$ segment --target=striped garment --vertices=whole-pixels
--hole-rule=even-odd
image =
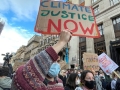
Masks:
[[[52,47],[49,47],[49,48],[45,50],[40,52],[39,54],[34,57],[34,59],[29,60],[26,64],[26,65],[19,67],[14,76],[13,79],[11,90],[64,90],[62,82],[58,77],[57,79],[57,83],[56,81],[52,82],[49,82],[47,86],[42,82],[45,80],[45,76],[46,76],[53,62],[57,60],[58,56]]]

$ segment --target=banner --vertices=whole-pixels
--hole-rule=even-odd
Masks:
[[[83,56],[83,62],[84,70],[92,70],[93,69],[95,71],[99,71],[99,66],[98,59],[98,55],[93,53],[84,53]]]
[[[93,9],[91,7],[79,6],[75,4],[66,3],[62,2],[52,1],[41,1],[39,10],[37,19],[35,27],[35,32],[41,33],[44,34],[58,34],[62,31],[60,30],[68,29],[72,31],[73,32],[73,36],[90,37],[95,38],[99,38],[100,36],[97,25],[96,26],[95,18],[93,13]]]
[[[98,59],[99,65],[104,72],[108,75],[109,75],[115,70],[119,67],[116,63],[112,60],[104,53],[102,53],[102,54],[98,56]]]

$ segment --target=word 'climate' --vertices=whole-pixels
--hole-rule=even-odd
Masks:
[[[74,10],[83,12],[84,11],[88,13],[91,13],[91,11],[89,7],[79,6],[75,4],[73,5],[68,4],[70,3],[64,3],[52,1],[49,3],[49,6],[47,2],[50,2],[48,1],[43,1],[39,4],[43,7],[52,8],[57,8],[66,9],[67,8],[69,10]]]

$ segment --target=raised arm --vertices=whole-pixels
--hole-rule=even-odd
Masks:
[[[21,66],[16,72],[16,76],[15,74],[14,78],[13,82],[14,81],[12,86],[14,86],[18,88],[19,86],[23,88],[24,89],[31,90],[30,87],[30,86],[33,87],[36,85],[40,84],[44,80],[46,75],[47,75],[51,65],[52,65],[52,63],[57,61],[58,57],[58,55],[57,55],[62,48],[68,43],[71,38],[72,35],[70,31],[66,30],[62,31],[61,31],[60,35],[60,39],[56,44],[51,47],[47,48],[47,49],[42,51],[33,58],[34,59],[29,60],[25,66]]]

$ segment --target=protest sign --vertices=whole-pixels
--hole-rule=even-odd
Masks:
[[[99,66],[98,59],[98,55],[93,53],[84,53],[83,56],[83,62],[84,70],[90,70],[99,71]]]
[[[102,53],[102,54],[98,56],[98,59],[99,65],[104,72],[108,75],[109,75],[115,70],[118,68],[118,65],[112,60],[104,53]]]
[[[74,36],[89,37],[95,38],[99,38],[100,36],[97,25],[96,24],[95,19],[92,8],[91,7],[79,6],[75,4],[66,3],[54,1],[41,1],[39,10],[37,19],[35,27],[35,32],[41,33],[44,34],[58,34],[62,31],[60,30],[68,29],[72,31]]]

